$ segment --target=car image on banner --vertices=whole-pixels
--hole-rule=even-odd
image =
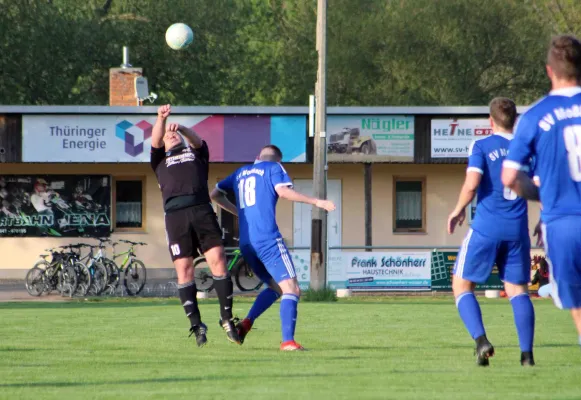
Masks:
[[[0,210],[0,237],[40,237],[44,236],[63,237],[76,237],[85,235],[98,236],[109,236],[111,229],[111,176],[92,175],[0,175],[0,198],[2,203]]]
[[[327,117],[327,162],[384,162],[388,161],[407,162],[413,162],[414,150],[414,126],[415,118],[411,116],[383,115],[332,115]]]

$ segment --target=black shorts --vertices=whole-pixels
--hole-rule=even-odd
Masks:
[[[168,213],[165,216],[166,236],[172,261],[181,258],[198,256],[198,249],[203,253],[217,246],[223,246],[222,231],[218,223],[217,215],[210,204],[203,204],[185,208]]]

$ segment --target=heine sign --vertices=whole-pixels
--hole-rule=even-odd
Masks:
[[[24,115],[23,120],[23,162],[149,162],[149,148],[151,144],[151,135],[156,116],[74,115]],[[306,162],[306,116],[244,116],[196,115],[170,117],[170,121],[192,128],[207,142],[210,149],[210,162],[246,162],[253,161],[260,148],[266,144],[273,143],[282,149],[285,162]]]

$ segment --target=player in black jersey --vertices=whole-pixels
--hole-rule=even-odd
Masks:
[[[195,335],[198,346],[203,346],[207,341],[206,336],[207,326],[202,322],[197,302],[193,263],[193,259],[199,249],[205,256],[213,275],[220,305],[220,323],[230,341],[240,344],[240,340],[234,325],[232,313],[233,297],[233,284],[227,270],[221,230],[209,196],[208,184],[209,154],[208,145],[193,130],[178,124],[169,124],[166,130],[166,120],[171,112],[170,104],[159,107],[157,120],[152,131],[151,165],[156,175],[161,190],[164,205],[166,233],[170,254],[177,272],[179,296],[187,316],[191,323],[190,333]]]

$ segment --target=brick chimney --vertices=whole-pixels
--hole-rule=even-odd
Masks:
[[[110,106],[136,106],[140,105],[135,94],[135,86],[134,82],[135,78],[142,75],[142,68],[110,68]]]
[[[109,85],[110,89],[110,106],[136,106],[140,105],[135,94],[135,84],[134,82],[136,77],[142,76],[142,68],[133,68],[129,61],[129,49],[125,45],[123,48],[123,63],[120,68],[111,68]]]

